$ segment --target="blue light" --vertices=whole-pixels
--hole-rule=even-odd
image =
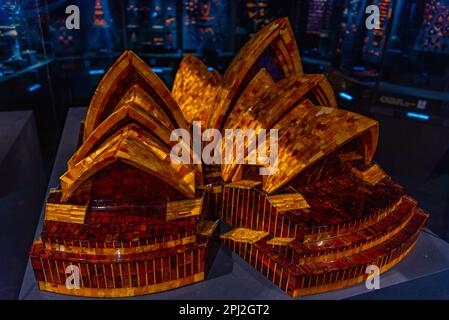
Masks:
[[[95,70],[89,70],[89,75],[101,75],[105,74],[105,70],[101,69],[97,69]]]
[[[407,117],[423,120],[430,120],[430,117],[428,115],[416,113],[408,112],[407,115]]]
[[[157,74],[163,73],[164,72],[163,68],[152,68],[152,71]]]
[[[342,98],[346,100],[351,101],[353,100],[353,97],[347,93],[343,92],[341,92],[340,91],[339,96]]]
[[[39,84],[35,84],[31,86],[27,89],[29,91],[27,92],[32,92],[36,91],[41,88],[41,85]]]
[[[364,71],[367,69],[365,67],[361,66],[354,66],[353,69],[355,71]]]
[[[213,71],[214,69],[212,67],[208,67],[208,71]]]

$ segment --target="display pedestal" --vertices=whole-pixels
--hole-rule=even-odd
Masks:
[[[374,298],[378,299],[397,298],[449,298],[449,244],[427,231],[422,233],[415,246],[407,257],[390,271],[382,275],[380,279],[381,290],[369,291],[363,284],[336,291],[318,295],[304,297],[298,299],[335,299],[360,298],[367,299]],[[236,255],[231,253],[226,247],[221,246],[206,281],[174,290],[130,299],[171,299],[254,299],[258,300],[273,299],[292,299],[271,282]],[[57,187],[59,176],[65,172],[67,160],[71,157],[76,147],[81,120],[85,118],[86,108],[74,108],[69,111],[52,174],[49,187]],[[19,299],[83,299],[78,297],[68,296],[39,291],[34,276],[30,263],[28,263]],[[36,237],[40,234],[43,221],[43,213],[36,233]],[[402,291],[403,286],[407,286],[407,296]],[[422,288],[428,288],[427,292]]]
[[[21,281],[26,267],[27,256],[34,229],[38,220],[46,183],[43,164],[34,117],[32,111],[23,111],[19,112],[0,112],[0,240],[1,261],[0,266],[0,299],[16,299],[19,293]]]

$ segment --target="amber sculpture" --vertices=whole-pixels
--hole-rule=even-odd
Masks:
[[[297,46],[288,19],[279,19],[264,28],[241,49],[223,76],[210,70],[197,58],[188,54],[181,63],[171,92],[143,61],[131,52],[125,52],[111,68],[99,85],[82,126],[79,147],[68,163],[68,170],[60,179],[60,189],[51,191],[46,204],[45,221],[41,238],[33,244],[30,255],[39,289],[60,293],[94,297],[119,297],[141,295],[184,286],[204,279],[211,244],[216,240],[219,221],[230,226],[232,230],[219,236],[221,241],[288,294],[293,297],[329,291],[365,281],[367,265],[377,265],[383,272],[394,266],[411,250],[428,217],[404,191],[402,187],[394,183],[373,160],[378,138],[378,122],[360,115],[338,109],[332,88],[324,76],[303,73]],[[190,130],[195,119],[208,124],[204,128],[229,129],[279,129],[278,172],[262,177],[254,167],[236,161],[222,165],[174,164],[169,157],[171,148],[170,133],[177,128]],[[67,266],[77,266],[80,273],[80,289],[70,289],[65,285]]]

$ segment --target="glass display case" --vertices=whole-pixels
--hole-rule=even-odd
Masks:
[[[137,0],[130,0],[126,2],[125,12],[126,30],[126,46],[130,49],[140,52],[174,52],[178,50],[178,12],[176,0],[168,0],[164,1],[158,0],[145,1]]]
[[[334,61],[338,47],[339,28],[343,18],[345,0],[304,0],[300,2],[300,13],[299,22],[301,26],[300,45],[303,52],[303,61],[306,71],[313,72],[320,72],[327,71]]]
[[[4,118],[7,113],[18,113],[32,111],[37,131],[37,136],[42,150],[42,156],[46,159],[51,159],[57,146],[60,122],[65,116],[64,112],[56,109],[50,69],[54,59],[48,39],[49,32],[49,20],[47,2],[43,0],[0,0],[0,112]]]
[[[376,100],[376,106],[387,107],[392,113],[396,113],[421,120],[433,120],[449,126],[449,0],[427,0],[423,1],[399,0],[396,5],[394,18],[391,32],[384,56],[381,72],[381,77],[379,85],[379,94]]]
[[[83,52],[83,43],[82,41],[81,30],[71,29],[67,29],[66,24],[67,14],[65,13],[66,7],[69,4],[64,1],[54,2],[56,1],[49,0],[49,11],[50,19],[48,29],[49,27],[50,44],[52,51],[56,57],[65,57],[81,55]],[[77,1],[73,2],[77,4]]]
[[[45,1],[28,1],[2,0],[0,3],[0,81],[5,81],[10,78],[19,75],[27,70],[39,67],[49,62],[49,59],[43,38],[44,34],[44,26],[46,19],[45,13],[42,15],[40,11],[41,6],[45,6]]]
[[[254,34],[273,20],[275,15],[275,1],[269,0],[246,0],[242,1],[239,1],[238,5],[239,19],[238,23],[243,32],[247,34]]]
[[[183,0],[183,28],[182,32],[183,40],[183,50],[187,52],[194,52],[201,56],[212,56],[230,50],[230,41],[232,34],[228,31],[232,30],[230,18],[231,1],[225,0]]]
[[[49,23],[50,41],[52,49],[56,57],[70,58],[75,56],[106,55],[118,53],[122,51],[124,47],[123,23],[124,19],[123,2],[104,0],[77,0],[73,1],[63,0],[48,0]],[[66,20],[68,16],[65,9],[70,5],[77,5],[80,10],[80,29],[68,29],[66,26]]]
[[[354,77],[362,81],[376,81],[379,75],[379,71],[383,56],[386,42],[387,41],[392,19],[395,1],[391,0],[347,0],[344,12],[344,17],[341,26],[340,40],[341,46],[341,52],[340,69],[347,75]],[[365,9],[370,5],[376,5],[380,10],[380,28],[370,29],[366,28],[366,20],[368,16]]]
[[[392,0],[345,0],[344,5],[337,46],[335,64],[331,73],[331,79],[338,92],[338,96],[341,105],[351,110],[364,113],[368,113],[370,104],[372,103],[376,85],[379,79],[381,66],[383,62],[385,49],[391,28],[394,9],[396,1]],[[373,29],[367,28],[366,22],[370,14],[366,13],[366,8],[371,5],[376,5],[379,9],[379,26]]]

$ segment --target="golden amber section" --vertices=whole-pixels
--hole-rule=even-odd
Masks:
[[[303,74],[299,53],[291,26],[287,18],[282,18],[274,21],[269,25],[261,30],[245,44],[232,61],[230,65],[224,74],[222,84],[215,99],[214,112],[209,113],[207,127],[212,128],[222,129],[227,116],[231,111],[240,94],[246,86],[249,75],[259,59],[266,50],[271,50],[282,69],[285,77]]]
[[[263,94],[263,96],[253,101],[249,100],[243,104],[250,106],[246,111],[232,118],[232,113],[229,122],[233,124],[232,129],[238,129],[245,130],[246,133],[251,133],[250,129],[253,130],[253,136],[249,136],[249,139],[254,137],[260,130],[265,130],[285,128],[300,122],[303,116],[301,107],[314,106],[314,103],[309,99],[313,99],[318,103],[322,103],[326,106],[332,107],[336,106],[335,98],[332,90],[326,78],[322,75],[302,75],[288,78],[279,81]],[[254,156],[256,149],[254,144],[248,144],[248,140],[242,139],[229,139],[224,138],[222,143],[224,150],[248,150],[248,155],[240,154],[233,158],[226,158],[225,163],[222,167],[222,177],[224,181],[230,181],[241,168],[238,163],[248,163],[249,156]],[[245,93],[241,95],[242,99],[245,97]],[[323,91],[323,87],[328,89]],[[247,156],[243,160],[242,156]]]
[[[261,185],[261,182],[248,180],[242,180],[238,181],[226,184],[226,187],[240,189],[252,189],[257,187]]]
[[[99,255],[110,255],[115,256],[119,255],[136,254],[152,252],[193,244],[196,242],[196,236],[188,236],[190,237],[179,238],[181,239],[172,240],[134,247],[127,247],[129,248],[122,247],[112,248],[90,247],[86,247],[74,246],[52,243],[45,243],[46,248],[48,248],[54,251],[76,253],[76,254]]]
[[[139,108],[137,108],[131,105],[125,105],[109,116],[106,120],[102,122],[86,140],[83,144],[68,162],[68,166],[72,167],[84,158],[91,152],[93,151],[94,146],[98,145],[104,138],[115,133],[111,130],[117,130],[120,124],[124,124],[130,121],[140,125],[157,136],[162,141],[166,142],[167,146],[174,145],[174,143],[170,143],[170,137],[171,131],[146,112]]]
[[[40,281],[38,284],[40,290],[45,291],[68,295],[89,297],[106,298],[111,298],[128,297],[144,295],[168,290],[177,288],[198,282],[204,280],[205,274],[204,272],[200,272],[193,275],[178,279],[155,284],[137,287],[123,288],[86,288],[82,287],[78,289],[68,289],[65,284],[53,284],[48,282]]]
[[[370,143],[364,143],[366,161],[371,161],[375,151],[371,146],[377,145],[377,134],[378,122],[357,114],[342,110],[324,107],[319,108],[315,107],[308,107],[300,106],[302,117],[294,121],[290,127],[285,127],[279,128],[279,144],[277,164],[275,166],[274,174],[264,177],[263,186],[263,190],[269,193],[274,192],[286,184],[301,173],[305,169],[311,165],[350,141],[360,136],[365,135]]]
[[[187,200],[168,202],[167,207],[166,219],[167,221],[189,217],[196,216],[200,216],[201,212],[203,200],[204,199],[200,198],[199,199]]]
[[[124,106],[131,106],[137,109],[142,109],[150,115],[158,120],[162,124],[166,127],[172,130],[176,129],[167,114],[165,110],[158,104],[154,98],[138,84],[132,86],[119,102],[113,110],[113,112],[118,110]]]
[[[147,93],[151,95],[153,99],[171,118],[172,125],[177,128],[187,129],[187,124],[179,107],[173,98],[169,90],[158,76],[152,71],[150,67],[131,51],[126,51],[114,64],[105,75],[98,86],[92,99],[88,111],[85,123],[84,132],[84,140],[86,140],[89,136],[100,123],[107,118],[130,88],[137,84],[145,85],[146,87],[151,88]]]
[[[294,238],[288,238],[274,237],[266,242],[267,245],[278,246],[286,246],[290,243],[296,239]]]
[[[352,168],[351,172],[357,177],[362,180],[372,185],[375,185],[384,179],[386,176],[385,172],[381,169],[379,165],[375,164],[363,171],[361,171],[356,168]]]
[[[74,166],[60,178],[63,195],[61,201],[67,201],[79,186],[90,177],[102,169],[118,161],[122,161],[132,166],[140,169],[155,176],[170,184],[187,197],[193,198],[195,191],[195,169],[191,166],[180,164],[174,164],[170,158],[170,149],[158,143],[149,135],[135,127],[127,126],[124,130],[120,131],[92,153]]]
[[[270,234],[268,232],[260,231],[244,228],[235,228],[221,236],[222,239],[231,240],[236,242],[249,243],[254,243],[264,238]]]
[[[77,205],[61,204],[57,204],[47,203],[45,211],[45,220],[50,221],[64,222],[68,223],[83,224],[85,223],[86,213],[89,205]]]
[[[256,75],[249,83],[240,96],[226,121],[225,128],[234,128],[239,121],[242,116],[249,110],[251,111],[257,105],[262,102],[266,95],[275,83],[270,75],[265,68],[262,68]]]
[[[206,121],[221,83],[221,76],[215,70],[209,71],[206,65],[200,60],[191,54],[185,56],[180,65],[176,75],[172,91],[173,96],[181,109],[187,122],[191,123],[194,121]]]
[[[309,208],[309,205],[302,195],[298,193],[293,193],[291,194],[284,194],[268,196],[268,200],[272,205],[274,207],[280,212],[301,209],[305,209]]]

